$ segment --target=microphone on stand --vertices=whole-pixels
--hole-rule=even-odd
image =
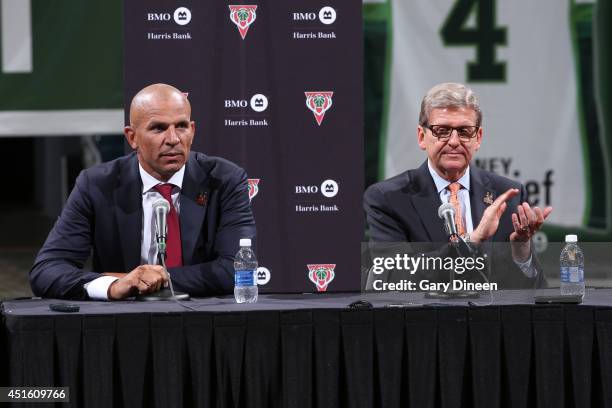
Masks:
[[[438,215],[444,224],[446,232],[449,238],[449,245],[454,248],[457,254],[464,257],[471,257],[476,253],[465,240],[458,233],[455,217],[456,212],[452,204],[448,203],[443,203],[438,209]],[[458,290],[451,289],[447,291],[436,291],[428,292],[425,296],[428,298],[440,299],[475,298],[479,298],[480,294],[476,291]],[[450,271],[449,278],[450,283],[453,279],[454,271]]]
[[[452,204],[448,203],[443,203],[438,209],[438,215],[441,220],[442,218],[449,239],[458,238],[457,227],[455,221],[455,210]]]
[[[438,216],[443,220],[446,232],[449,238],[449,241],[455,245],[461,254],[466,254],[466,256],[470,256],[475,253],[474,249],[465,241],[463,237],[458,234],[458,232],[455,220],[455,210],[452,204],[448,203],[443,203],[438,209]]]
[[[165,260],[166,253],[167,231],[167,216],[170,210],[170,206],[167,200],[162,198],[155,201],[152,205],[155,222],[155,227],[156,241],[158,248],[158,252],[159,256]]]
[[[463,237],[458,234],[457,226],[455,220],[455,210],[452,204],[448,203],[443,203],[438,209],[438,215],[443,221],[449,240],[449,245],[455,248],[458,255],[465,257],[473,257],[482,253],[481,251],[465,241]],[[480,294],[476,291],[461,290],[459,291],[449,291],[445,293],[440,293],[430,292],[425,297],[438,298],[479,298]],[[487,284],[490,280],[479,269],[478,272]],[[483,254],[483,258],[487,259],[487,254]]]
[[[155,223],[155,235],[158,252],[158,257],[168,277],[168,288],[161,288],[158,292],[147,294],[137,296],[137,300],[152,301],[175,300],[190,300],[190,295],[186,293],[175,292],[173,288],[171,277],[167,270],[165,262],[166,258],[167,230],[167,217],[170,210],[170,206],[167,200],[163,198],[157,200],[152,204],[153,216]],[[183,304],[184,307],[191,308]]]

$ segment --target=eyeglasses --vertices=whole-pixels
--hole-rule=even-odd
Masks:
[[[431,130],[432,134],[439,140],[446,140],[450,138],[454,129],[457,131],[457,134],[461,141],[468,141],[475,137],[480,126],[466,126],[454,127],[443,125],[425,125],[424,127]]]

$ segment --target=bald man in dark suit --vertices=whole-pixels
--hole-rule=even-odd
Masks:
[[[31,287],[36,295],[45,297],[83,299],[118,299],[155,292],[167,283],[168,277],[163,267],[157,264],[158,256],[154,235],[152,203],[158,200],[166,200],[171,208],[168,218],[168,248],[167,265],[175,288],[195,296],[204,296],[230,293],[233,287],[233,260],[241,238],[255,238],[256,232],[248,196],[247,176],[244,170],[227,160],[190,151],[196,125],[191,119],[191,108],[187,97],[174,87],[163,84],[154,84],[143,89],[134,97],[130,109],[130,124],[123,130],[134,153],[83,171],[78,177],[74,188],[60,216],[39,253],[30,274]],[[91,271],[83,267],[91,254],[93,262]]]

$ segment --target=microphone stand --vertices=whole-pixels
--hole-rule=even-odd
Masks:
[[[163,287],[158,291],[153,293],[147,294],[141,294],[136,297],[136,300],[145,301],[163,301],[174,300],[178,301],[183,300],[190,300],[190,295],[186,293],[178,292],[174,292],[172,281],[169,273],[167,270],[165,263],[165,259],[166,255],[165,250],[165,243],[162,242],[157,244],[159,249],[158,254],[158,258],[165,271],[168,276],[168,287]]]
[[[453,276],[455,272],[452,269],[449,273],[449,290],[445,291],[438,290],[436,291],[430,291],[425,294],[425,298],[436,299],[476,299],[480,298],[480,293],[476,291],[456,290],[452,289]],[[470,256],[474,255],[474,251],[461,236],[455,233],[449,233],[449,241],[447,245],[453,249],[458,255],[465,256]]]

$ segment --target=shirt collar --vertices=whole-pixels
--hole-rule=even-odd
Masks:
[[[450,182],[439,175],[432,166],[430,161],[428,158],[428,168],[436,186],[437,192],[440,193],[441,191],[446,189]],[[469,174],[470,170],[469,164],[463,176],[458,180],[462,187],[469,191],[470,189],[470,179]]]
[[[143,186],[142,192],[143,194],[147,192],[157,185],[164,183],[168,183],[178,187],[181,190],[185,171],[185,164],[176,172],[172,175],[170,179],[166,182],[161,181],[150,175],[139,163],[139,170]]]

